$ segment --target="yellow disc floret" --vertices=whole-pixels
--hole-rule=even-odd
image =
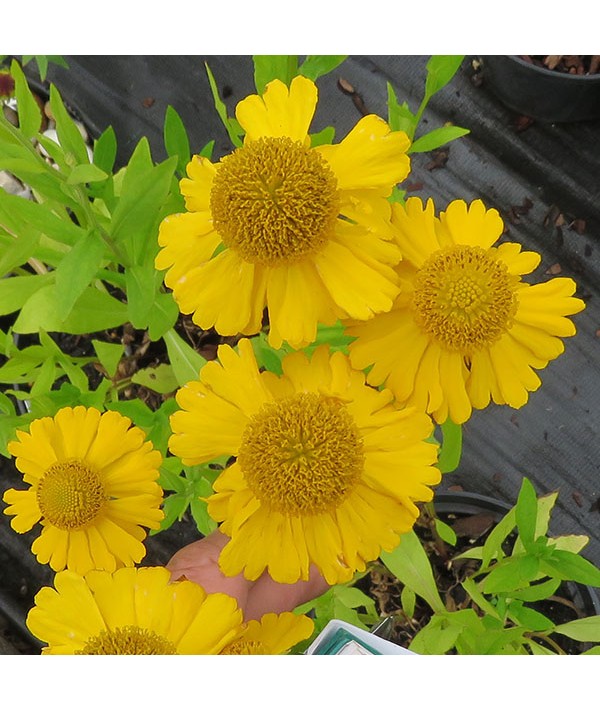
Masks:
[[[434,252],[421,267],[415,279],[414,305],[416,321],[424,331],[437,340],[439,344],[450,350],[468,353],[490,345],[500,338],[510,327],[517,308],[517,300],[514,287],[518,280],[510,275],[505,264],[494,258],[490,251],[476,246],[454,245]]]
[[[65,530],[71,530],[81,528],[95,519],[107,499],[101,479],[96,472],[80,461],[74,459],[68,461],[55,463],[47,469],[40,480],[37,489],[37,501],[41,512],[47,521],[58,528]]]
[[[274,266],[292,263],[319,250],[333,233],[339,210],[339,201],[336,178],[328,165],[318,152],[286,137],[264,137],[249,143],[222,159],[214,179],[210,197],[210,207],[215,226],[225,245],[237,251],[241,258],[251,263]]]
[[[238,461],[250,487],[257,498],[279,512],[292,515],[311,515],[333,510],[348,496],[360,478],[364,463],[363,442],[354,421],[342,402],[335,398],[308,391],[265,405],[251,418],[244,431],[238,457]]]
[[[142,628],[135,625],[129,625],[111,630],[103,630],[100,634],[89,639],[83,648],[75,653],[82,655],[173,655],[177,654],[175,646],[171,641],[153,631]]]

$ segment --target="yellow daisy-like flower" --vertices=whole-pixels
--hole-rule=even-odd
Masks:
[[[207,594],[201,586],[190,581],[170,582],[170,571],[161,567],[123,568],[113,573],[106,571],[91,571],[85,577],[68,570],[55,575],[54,587],[44,587],[37,594],[26,621],[31,633],[47,644],[41,654],[84,655],[175,655],[218,654],[242,634],[242,614],[235,599],[222,593]]]
[[[487,210],[479,199],[467,206],[464,201],[454,201],[436,219],[431,199],[424,208],[419,198],[409,198],[405,208],[395,204],[392,219],[403,258],[397,269],[401,282],[401,293],[389,313],[378,315],[367,323],[350,323],[346,333],[357,338],[350,346],[350,358],[354,367],[362,369],[372,365],[367,381],[376,387],[384,383],[400,402],[427,411],[440,423],[449,418],[456,423],[464,423],[470,416],[473,408],[485,408],[491,401],[518,409],[527,402],[529,394],[542,383],[535,370],[543,368],[565,350],[562,338],[573,335],[576,329],[569,317],[585,308],[583,301],[573,296],[577,285],[571,278],[555,278],[533,286],[521,280],[522,275],[531,273],[540,263],[540,255],[508,242],[493,247],[503,231],[503,223],[496,209]]]
[[[280,614],[266,613],[259,621],[255,620],[245,623],[240,636],[226,646],[219,654],[225,655],[278,655],[287,653],[293,646],[310,637],[314,629],[314,622],[305,615],[298,615],[291,612],[284,612]]]
[[[295,352],[282,359],[283,376],[259,371],[250,341],[241,339],[238,353],[228,346],[219,346],[219,361],[208,362],[200,372],[199,380],[188,383],[175,396],[182,409],[172,414],[169,448],[187,464],[198,464],[226,454],[236,455],[237,460],[220,474],[214,485],[216,493],[208,498],[208,511],[215,521],[222,522],[220,529],[231,538],[221,553],[219,564],[226,576],[243,572],[247,579],[256,580],[266,568],[277,582],[289,583],[308,579],[310,563],[317,565],[329,584],[346,581],[384,550],[391,550],[399,543],[399,534],[410,530],[419,513],[415,501],[430,501],[433,494],[429,487],[440,482],[436,445],[426,441],[434,426],[429,416],[411,409],[398,409],[389,390],[380,392],[366,385],[364,373],[352,369],[347,357],[340,352],[330,354],[327,346],[317,347],[310,361],[302,351]]]
[[[53,418],[45,417],[32,421],[29,432],[17,431],[18,440],[9,443],[8,449],[29,488],[25,490],[7,489],[3,499],[9,505],[3,513],[14,517],[10,524],[19,533],[26,533],[39,521],[43,530],[31,547],[39,563],[48,563],[55,572],[68,568],[82,575],[93,569],[113,571],[122,566],[132,566],[145,556],[144,540],[146,533],[143,527],[157,529],[163,516],[160,506],[162,502],[162,490],[157,482],[162,457],[145,438],[144,432],[119,413],[112,411],[101,414],[96,408],[63,408]]]
[[[263,95],[252,95],[239,102],[235,115],[245,131],[244,145],[215,164],[197,155],[187,166],[188,177],[179,183],[189,212],[168,216],[159,227],[160,252],[154,264],[158,270],[168,269],[164,279],[183,313],[191,313],[195,323],[205,330],[214,327],[222,335],[253,334],[261,330],[264,308],[268,307],[271,346],[279,348],[284,340],[297,349],[315,340],[317,323],[331,325],[342,316],[366,319],[379,312],[389,310],[398,291],[394,266],[401,256],[391,237],[389,196],[394,186],[408,175],[411,166],[406,152],[411,142],[404,132],[391,132],[385,121],[374,114],[362,118],[340,144],[311,147],[308,132],[317,103],[317,87],[311,80],[298,75],[289,87],[277,79],[268,84]]]

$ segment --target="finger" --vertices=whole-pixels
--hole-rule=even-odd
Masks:
[[[291,611],[296,607],[323,594],[330,587],[315,566],[311,564],[308,581],[299,581],[293,584],[277,583],[267,573],[261,576],[250,590],[246,605],[245,620],[259,619],[268,612],[280,613],[286,611]]]

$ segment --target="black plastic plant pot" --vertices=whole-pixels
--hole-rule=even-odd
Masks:
[[[513,507],[500,500],[475,493],[465,492],[441,492],[436,494],[434,501],[436,515],[447,516],[469,516],[483,513],[492,514],[495,524]],[[569,596],[574,605],[587,616],[600,615],[600,598],[596,588],[573,582],[567,581],[566,586]],[[549,535],[555,535],[550,530]]]
[[[578,75],[559,72],[532,64],[514,55],[493,55],[481,57],[485,84],[507,107],[521,114],[543,122],[561,123],[591,120],[600,118],[600,74]]]

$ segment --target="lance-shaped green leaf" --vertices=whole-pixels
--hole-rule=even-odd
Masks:
[[[558,625],[554,628],[554,632],[559,633],[581,642],[600,642],[600,614]]]
[[[198,379],[199,371],[207,361],[188,344],[184,341],[174,329],[170,329],[163,337],[166,345],[170,364],[172,365],[175,376],[179,385],[183,386],[189,381]]]
[[[487,594],[500,593],[507,593],[513,590],[517,590],[526,586],[537,576],[539,568],[539,560],[534,555],[524,555],[505,559],[493,568],[483,581],[482,587],[482,591]]]
[[[80,296],[67,318],[63,320],[59,316],[54,285],[50,284],[36,291],[24,305],[13,327],[15,333],[36,333],[41,329],[50,332],[65,332],[75,334],[86,334],[111,328],[121,325],[127,321],[127,310],[126,305],[104,292],[89,286]]]
[[[271,81],[278,79],[289,85],[294,76],[298,74],[298,57],[294,55],[253,55],[255,85],[259,95],[263,93],[267,84]]]
[[[441,425],[442,437],[442,442],[439,454],[438,467],[442,473],[448,473],[454,471],[459,465],[462,453],[462,426],[453,422],[449,418]]]
[[[391,573],[397,577],[399,581],[411,588],[414,592],[425,600],[435,612],[445,611],[445,607],[439,594],[434,578],[431,564],[421,543],[414,531],[402,534],[399,546],[391,552],[382,552],[380,558]]]
[[[41,275],[21,276],[11,276],[10,278],[0,279],[0,315],[12,313],[21,309],[34,293],[53,282],[54,278],[54,274],[39,274]]]
[[[182,120],[177,111],[170,105],[168,104],[165,115],[163,133],[165,147],[168,156],[177,158],[177,169],[180,173],[185,174],[186,167],[190,160],[190,147],[189,140],[186,129]]]
[[[178,389],[178,382],[175,376],[171,365],[163,363],[155,367],[149,367],[141,369],[132,375],[131,380],[134,383],[142,386],[161,394],[168,394]]]
[[[94,164],[81,164],[75,166],[70,173],[67,179],[67,184],[72,185],[97,182],[104,180],[108,177],[108,174]]]
[[[425,92],[426,96],[430,98],[432,96],[448,84],[452,79],[460,67],[465,55],[433,55],[428,61],[426,66],[427,72]]]
[[[122,357],[124,348],[122,343],[110,343],[103,341],[93,339],[92,344],[97,355],[100,363],[110,378],[114,377],[116,373],[118,365]]]
[[[24,136],[31,138],[35,136],[40,129],[42,119],[40,107],[29,88],[27,81],[19,64],[15,59],[11,64],[11,74],[15,82],[15,95],[17,102],[19,122],[19,129]]]
[[[535,490],[532,484],[527,478],[523,478],[515,510],[516,516],[516,521],[520,539],[526,550],[531,550],[533,544],[535,539],[535,533],[538,509],[538,502]]]
[[[412,144],[407,152],[412,153],[426,152],[434,150],[456,139],[468,134],[470,130],[456,126],[445,126],[433,130],[415,140]]]
[[[71,154],[75,160],[74,164],[85,164],[89,163],[89,157],[85,141],[80,131],[64,105],[61,95],[55,85],[51,84],[50,89],[50,105],[56,124],[56,129],[60,145],[66,152]]]
[[[96,232],[92,231],[79,240],[65,256],[58,266],[55,272],[56,306],[58,318],[62,320],[66,319],[78,299],[94,278],[102,264],[104,256],[104,244]]]
[[[556,577],[562,580],[571,580],[586,585],[600,587],[600,570],[593,564],[581,556],[566,550],[548,549],[548,553],[540,559],[540,571],[552,577]]]
[[[218,88],[216,82],[208,64],[205,65],[210,86],[215,108],[222,122],[225,127],[234,146],[239,147],[243,144],[240,137],[242,134],[241,130],[238,130],[239,125],[235,119],[228,118],[226,106],[220,98]]]
[[[148,317],[148,333],[150,340],[156,341],[163,337],[177,322],[179,315],[179,309],[171,293],[162,293],[158,292],[155,296],[153,307]]]
[[[410,110],[405,101],[402,105],[399,103],[393,86],[388,81],[387,86],[388,123],[392,131],[403,131],[412,137],[416,128],[417,118]]]
[[[112,126],[108,126],[94,143],[93,152],[93,164],[108,174],[112,172],[114,167],[117,151],[117,141],[115,132]]]
[[[324,76],[343,63],[348,55],[308,55],[302,63],[298,71],[298,73],[316,82],[319,77]]]

